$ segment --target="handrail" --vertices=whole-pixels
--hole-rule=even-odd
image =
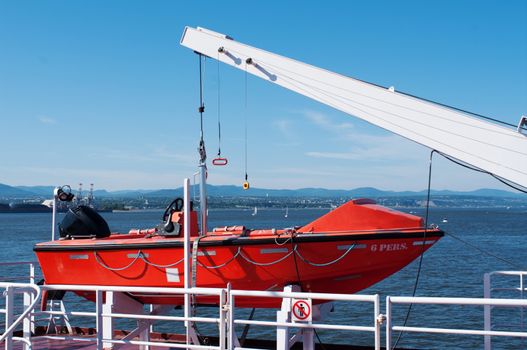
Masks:
[[[14,337],[12,334],[25,318],[39,314],[95,317],[98,322],[104,318],[127,318],[137,320],[151,320],[151,322],[163,320],[179,322],[184,321],[214,323],[226,329],[220,330],[227,340],[234,340],[234,325],[249,324],[281,328],[288,327],[300,329],[327,329],[372,332],[379,341],[374,345],[380,349],[380,328],[385,316],[379,313],[379,295],[309,293],[289,291],[266,291],[232,290],[228,288],[182,288],[148,287],[97,286],[77,285],[48,285],[38,286],[34,284],[12,283],[0,282],[0,287],[7,290],[6,296],[12,296],[16,293],[31,293],[31,303],[15,321],[6,325],[7,329],[0,338],[0,342],[15,340],[31,344],[30,336]],[[110,311],[98,306],[96,312],[34,311],[42,292],[53,290],[88,291],[96,292],[98,302],[102,303],[103,292],[129,292],[216,295],[220,296],[220,316],[204,317],[185,317],[156,314],[127,313],[120,310]],[[366,325],[338,324],[324,324],[316,321],[305,323],[298,323],[282,318],[275,321],[248,320],[234,317],[235,297],[250,297],[283,299],[294,298],[318,300],[332,300],[356,302],[368,302],[373,304],[373,322]],[[430,327],[409,327],[393,325],[392,305],[399,304],[465,305],[503,306],[527,308],[527,300],[479,298],[411,297],[388,296],[386,300],[386,345],[390,347],[393,331],[468,335],[522,337],[527,339],[527,331],[505,331],[486,329],[470,329]],[[159,345],[159,341],[123,339],[115,339],[111,336],[104,336],[101,331],[97,338],[89,339],[72,336],[44,336],[50,339],[65,339],[89,341],[108,344]],[[241,349],[231,342],[227,347],[220,345],[213,349]],[[205,348],[198,345],[187,345],[186,348],[198,349]],[[13,305],[6,305],[6,309],[1,311],[7,314]],[[506,272],[507,275],[515,275],[518,273]],[[527,276],[523,271],[522,276]]]
[[[19,316],[17,320],[10,325],[0,337],[0,342],[2,342],[7,336],[13,332],[13,331],[22,321],[25,318],[34,310],[36,305],[40,299],[41,291],[38,285],[34,284],[10,283],[0,283],[0,288],[5,288],[14,287],[15,289],[19,289],[25,292],[29,289],[35,292],[34,297],[32,302],[23,313]]]
[[[230,306],[230,322],[228,338],[231,342],[229,349],[241,350],[246,348],[240,347],[235,345],[235,340],[234,325],[245,325],[268,326],[276,327],[277,331],[277,347],[281,349],[287,342],[288,334],[283,332],[288,328],[295,328],[308,331],[317,329],[349,331],[368,332],[373,333],[374,337],[374,349],[378,350],[381,346],[381,329],[382,317],[380,317],[380,306],[379,295],[344,294],[322,293],[291,291],[263,291],[241,290],[230,290],[227,294]],[[235,297],[256,297],[286,299],[290,298],[315,300],[357,302],[367,302],[373,304],[373,321],[371,326],[367,326],[335,324],[328,324],[320,323],[315,320],[304,323],[292,321],[290,318],[284,317],[283,313],[289,311],[286,306],[282,302],[282,310],[277,312],[277,317],[276,321],[264,321],[241,319],[234,319],[234,313]]]
[[[473,298],[437,297],[402,297],[386,296],[386,347],[391,349],[392,343],[392,331],[399,331],[429,333],[456,334],[469,335],[494,336],[503,336],[527,338],[527,332],[518,332],[498,331],[467,329],[443,328],[422,327],[392,326],[392,320],[393,316],[392,309],[392,304],[424,304],[447,305],[465,305],[488,306],[504,306],[527,307],[527,300],[509,299]]]
[[[35,265],[39,263],[36,261],[17,261],[15,262],[0,262],[0,266],[21,265]]]
[[[40,288],[45,291],[63,290],[72,291],[83,291],[94,292],[97,294],[95,302],[96,312],[41,311],[37,314],[53,315],[76,316],[95,317],[97,326],[97,338],[87,338],[71,336],[65,336],[47,335],[42,338],[48,339],[82,341],[87,341],[96,342],[99,349],[112,344],[121,344],[192,349],[225,349],[220,346],[205,346],[189,344],[182,345],[171,343],[162,343],[158,341],[126,339],[114,339],[112,335],[105,336],[103,329],[102,319],[110,319],[125,318],[138,321],[157,321],[194,322],[212,323],[218,325],[220,329],[225,327],[225,321],[221,316],[211,317],[183,316],[185,317],[150,314],[143,314],[111,309],[103,310],[102,299],[103,293],[117,292],[118,293],[135,293],[172,294],[195,294],[215,296],[219,298],[221,304],[223,304],[224,289],[218,288],[180,288],[158,287],[134,287],[112,286],[68,285],[44,285]],[[108,300],[108,294],[106,294],[106,300]],[[223,308],[219,308],[221,313]]]
[[[0,267],[7,266],[13,266],[28,265],[29,267],[29,279],[29,283],[35,283],[35,266],[39,266],[37,261],[16,261],[14,262],[0,262]],[[1,278],[0,276],[0,281],[5,282],[6,282],[5,278],[15,280],[21,280],[26,278],[26,276],[2,276]]]
[[[527,271],[495,271],[484,274],[484,298],[491,298],[492,292],[512,291],[519,292],[519,298],[524,301],[527,294],[527,283],[524,281],[527,276]],[[492,288],[492,277],[494,276],[519,277],[519,283],[518,287],[514,287]],[[492,331],[493,326],[492,319],[492,308],[489,304],[484,307],[484,327],[486,331]],[[492,347],[492,343],[491,334],[487,334],[484,339],[484,346],[485,350],[490,350]],[[524,328],[524,312],[523,307],[520,310],[520,326],[523,331]]]

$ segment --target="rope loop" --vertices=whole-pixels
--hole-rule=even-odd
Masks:
[[[143,256],[143,252],[139,250],[134,259],[134,260],[127,265],[122,267],[114,268],[111,267],[105,264],[100,258],[96,251],[93,252],[96,261],[103,267],[111,271],[122,271],[127,269],[133,265],[139,258]]]
[[[221,268],[227,265],[231,262],[235,260],[241,252],[241,247],[238,247],[237,253],[231,258],[229,259],[225,262],[221,264],[217,265],[209,266],[205,265],[198,260],[197,261],[197,262],[200,266],[205,268],[208,269],[216,269]]]
[[[324,267],[329,266],[336,263],[345,257],[356,245],[355,243],[351,245],[350,245],[346,251],[339,257],[329,262],[325,263],[317,263],[311,262],[302,256],[295,246],[295,251],[297,256],[304,262],[312,266],[317,267]]]

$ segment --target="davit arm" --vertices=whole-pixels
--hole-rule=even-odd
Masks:
[[[521,132],[522,128],[512,129],[483,120],[464,112],[412,96],[398,92],[393,88],[386,88],[348,77],[234,41],[230,37],[206,29],[186,27],[181,40],[181,44],[195,51],[247,72],[361,119],[492,174],[505,180],[527,188],[527,135]]]

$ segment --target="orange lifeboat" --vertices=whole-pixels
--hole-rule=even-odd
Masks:
[[[345,204],[302,227],[289,229],[248,229],[242,226],[217,227],[203,236],[198,236],[199,229],[195,212],[191,213],[191,244],[197,244],[195,258],[196,286],[225,288],[229,282],[232,289],[255,290],[282,290],[286,284],[298,284],[303,291],[329,293],[355,293],[372,285],[398,271],[422,254],[443,236],[443,232],[437,228],[424,228],[422,218],[380,206],[371,200],[357,199]],[[34,248],[47,284],[164,287],[183,287],[183,262],[182,211],[171,213],[169,222],[176,228],[171,232],[166,232],[161,228],[146,230],[133,230],[126,234],[91,235],[89,239],[69,238],[36,244]],[[164,304],[182,304],[181,296],[170,297],[147,294],[136,294],[135,298],[143,303]],[[277,307],[277,301],[241,299],[236,305],[250,307]],[[216,304],[217,300],[198,296],[197,302],[203,304]],[[89,299],[93,296],[88,293],[82,295]]]

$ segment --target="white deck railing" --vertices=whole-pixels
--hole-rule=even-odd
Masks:
[[[0,342],[5,342],[5,350],[11,350],[13,347],[13,341],[19,341],[23,342],[26,349],[31,347],[30,336],[31,336],[32,322],[31,314],[39,300],[40,294],[40,288],[35,284],[31,284],[7,282],[8,283],[0,283],[0,290],[3,290],[4,303],[5,308],[0,309],[0,313],[4,314],[5,320],[5,328],[4,332],[0,337]],[[14,312],[16,308],[15,299],[18,295],[22,295],[23,310],[18,315]],[[17,337],[13,336],[13,331],[23,323],[23,337]]]
[[[234,329],[234,325],[249,325],[275,327],[278,330],[285,328],[294,328],[314,330],[318,329],[363,332],[370,332],[374,334],[374,350],[380,350],[381,344],[381,318],[379,318],[380,310],[380,303],[378,295],[361,295],[339,294],[317,293],[290,292],[251,291],[241,290],[231,290],[229,294],[229,305],[235,305],[235,298],[240,297],[263,298],[276,298],[283,299],[290,298],[316,300],[330,302],[330,301],[353,302],[370,303],[372,306],[372,314],[371,325],[367,326],[317,323],[310,322],[304,323],[300,323],[285,319],[274,321],[264,321],[241,319],[235,319],[235,307],[229,308],[229,314],[230,328],[228,347],[229,349],[240,350],[249,349],[241,347],[237,343],[237,338]],[[279,346],[285,346],[284,341],[277,340],[277,348],[282,348]]]
[[[218,297],[220,305],[224,305],[226,301],[224,289],[206,288],[193,288],[189,289],[179,288],[128,287],[96,286],[62,285],[46,285],[40,287],[44,290],[53,291],[62,291],[91,292],[95,293],[94,311],[90,312],[70,311],[65,312],[55,311],[43,311],[35,312],[35,315],[45,315],[54,316],[61,315],[69,317],[73,316],[94,318],[97,332],[95,337],[91,338],[71,336],[64,336],[48,335],[42,337],[47,339],[81,341],[91,341],[97,343],[97,349],[109,348],[114,344],[122,344],[135,345],[143,347],[151,346],[192,349],[225,349],[225,342],[220,339],[226,339],[225,326],[226,328],[225,316],[226,312],[220,306],[218,317],[192,317],[146,314],[134,311],[132,305],[128,310],[112,305],[105,309],[103,299],[109,300],[110,293],[142,293],[176,295],[195,294]],[[107,326],[115,319],[126,319],[139,321],[166,321],[184,323],[192,322],[197,323],[211,323],[217,325],[220,336],[219,346],[212,346],[190,345],[153,341],[149,340],[149,324],[145,328],[133,333],[140,336],[140,340],[133,340],[133,336],[120,339],[114,338],[113,326]],[[127,303],[134,302],[130,298]],[[145,331],[147,336],[143,337]]]
[[[527,277],[527,271],[497,271],[484,274],[484,298],[492,298],[493,294],[499,293],[500,294],[508,293],[512,292],[519,300],[526,300],[527,292],[527,285],[526,281]],[[512,278],[517,278],[518,283],[517,287],[493,287],[493,277],[499,277],[497,276]],[[492,331],[497,325],[492,322],[492,315],[493,305],[485,305],[484,310],[484,327],[486,331]],[[525,306],[519,308],[519,325],[520,330],[525,330],[524,310]],[[485,350],[492,350],[492,340],[491,335],[485,335]],[[506,285],[510,286],[512,283],[507,283]],[[510,325],[513,322],[509,322]]]
[[[327,329],[351,332],[367,332],[373,334],[374,340],[371,345],[376,349],[381,349],[381,325],[385,318],[387,349],[392,347],[392,333],[396,331],[412,333],[433,333],[467,335],[477,335],[485,337],[485,348],[490,349],[490,336],[527,338],[527,333],[523,328],[523,309],[527,307],[527,300],[522,299],[527,293],[524,282],[527,272],[495,272],[485,276],[485,298],[440,298],[387,296],[386,301],[386,315],[380,314],[379,295],[352,295],[313,293],[230,290],[231,289],[121,287],[52,285],[38,286],[33,283],[28,284],[14,283],[0,283],[0,289],[4,290],[4,308],[0,310],[5,315],[7,331],[1,336],[0,340],[5,342],[6,349],[11,349],[14,340],[23,340],[25,349],[30,349],[32,343],[31,334],[34,324],[35,317],[79,317],[89,317],[95,324],[97,330],[93,337],[69,335],[48,335],[40,337],[57,340],[88,341],[96,343],[98,349],[106,348],[123,344],[134,345],[146,350],[149,346],[195,349],[246,349],[239,344],[235,331],[236,325],[250,325],[272,327],[277,330],[277,340],[284,329],[298,329],[302,332],[311,332],[315,329]],[[295,298],[321,301],[327,300],[364,303],[372,305],[371,319],[365,325],[324,323],[318,320],[302,323],[292,322],[290,318],[277,317],[276,321],[253,320],[239,317],[235,308],[237,297],[270,298],[288,300]],[[116,300],[115,305],[121,305],[117,298],[128,293],[149,293],[179,295],[197,294],[217,298],[219,304],[217,311],[208,317],[191,317],[166,315],[161,310],[157,313],[145,313],[143,307],[125,309],[115,306],[108,301],[112,297]],[[427,325],[439,325],[435,327],[426,326],[413,327],[394,324],[394,311],[402,310],[393,306],[402,304],[440,305],[471,305],[484,307],[484,329],[445,328],[433,319],[433,315],[427,315]],[[158,321],[166,321],[184,325],[189,329],[193,323],[206,323],[214,325],[219,336],[219,343],[215,346],[154,341],[150,339],[150,325]],[[93,305],[93,311],[36,311],[34,306],[38,304],[40,291],[63,290],[94,293],[96,301]],[[492,307],[512,307],[521,309],[521,326],[511,330],[492,330]],[[114,336],[112,321],[119,319],[126,319],[137,322],[137,328],[123,338]],[[502,288],[490,288],[493,275],[520,276],[520,287]],[[510,290],[519,292],[520,299],[492,299],[490,294],[504,290]],[[14,296],[24,293],[24,310],[15,316]],[[13,330],[22,328],[23,337],[19,338],[13,337]],[[281,349],[287,349],[290,342],[276,341]],[[29,272],[34,282],[34,267]]]
[[[13,275],[0,276],[0,281],[5,282],[25,281],[22,283],[30,283],[35,284],[35,267],[37,263],[36,261],[22,261],[20,262],[0,262],[0,267],[15,266],[19,267],[23,266],[27,266],[29,271],[28,275],[22,274],[24,275],[17,275],[13,276]]]
[[[527,307],[527,300],[507,299],[468,298],[429,297],[396,297],[388,296],[386,299],[386,341],[387,347],[391,348],[392,344],[392,331],[427,333],[433,333],[465,335],[496,336],[519,337],[527,338],[527,332],[520,332],[483,330],[471,329],[449,328],[419,327],[399,326],[393,325],[393,316],[392,309],[394,304],[415,304],[438,305],[452,305],[497,306],[520,307]]]

